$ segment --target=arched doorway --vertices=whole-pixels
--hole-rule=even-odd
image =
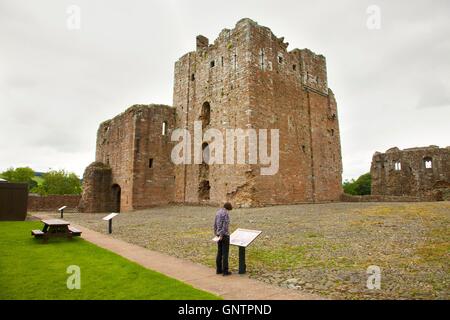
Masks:
[[[121,204],[121,189],[119,185],[118,184],[114,184],[112,187],[112,211],[118,213],[120,212]]]

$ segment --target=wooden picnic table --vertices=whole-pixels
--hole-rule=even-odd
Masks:
[[[80,236],[82,232],[73,227],[71,227],[69,222],[59,219],[45,219],[41,220],[44,224],[43,230],[32,230],[31,233],[35,238],[43,238],[46,243],[49,238],[64,237],[71,239],[75,236]]]

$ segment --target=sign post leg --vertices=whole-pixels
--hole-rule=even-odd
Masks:
[[[239,250],[239,274],[245,274],[246,272],[245,255],[245,247],[241,247],[240,245]]]
[[[109,234],[113,233],[112,232],[112,219],[110,219],[109,222]]]

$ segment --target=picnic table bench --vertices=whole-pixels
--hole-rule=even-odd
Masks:
[[[49,238],[61,237],[65,237],[71,239],[72,237],[81,236],[81,231],[73,227],[71,227],[69,222],[59,219],[51,219],[47,220],[41,220],[44,224],[43,230],[32,230],[30,234],[36,238],[44,239],[44,242],[47,242]]]

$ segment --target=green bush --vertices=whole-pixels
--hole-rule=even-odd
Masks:
[[[57,171],[51,171],[46,173],[42,176],[43,180],[41,184],[34,188],[32,191],[41,195],[64,195],[81,194],[82,189],[81,186],[81,182],[77,175],[73,173],[69,173],[63,170]]]
[[[27,183],[29,187],[29,190],[33,189],[38,184],[32,178],[36,175],[35,174],[34,170],[28,167],[21,167],[14,169],[15,168],[10,168],[3,172],[1,174],[2,177],[9,182],[14,183]]]
[[[361,175],[357,180],[351,179],[353,180],[346,180],[343,184],[343,188],[345,193],[352,195],[370,195],[371,193],[371,177],[370,173],[365,173],[367,174]]]

